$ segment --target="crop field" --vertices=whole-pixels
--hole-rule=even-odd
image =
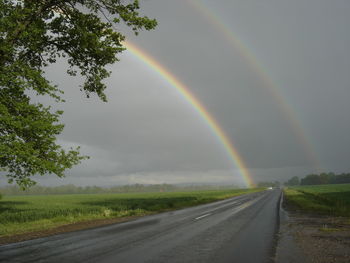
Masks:
[[[156,193],[100,194],[45,195],[27,196],[4,196],[0,203],[0,237],[29,232],[50,229],[59,226],[79,222],[101,219],[118,218],[130,216],[139,216],[187,207],[219,200],[247,193],[256,192],[264,189],[234,189],[232,190],[218,190],[204,191],[182,192]]]
[[[350,217],[350,184],[331,184],[329,185],[316,185],[304,186],[290,187],[284,190],[287,205],[288,205],[296,210],[311,212],[315,212],[321,214],[336,216],[341,216]]]

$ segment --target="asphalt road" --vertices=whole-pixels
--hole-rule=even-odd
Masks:
[[[7,245],[0,246],[0,262],[124,262],[167,262],[237,262],[241,263],[258,262],[272,262],[278,223],[278,208],[281,191],[277,189],[237,197],[213,203],[161,214],[144,217],[133,221],[86,230],[79,231]]]

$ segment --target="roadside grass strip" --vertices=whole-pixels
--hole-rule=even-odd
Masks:
[[[327,215],[333,216],[337,216],[350,217],[350,184],[342,184],[338,185],[322,185],[304,186],[292,187],[284,189],[284,192],[287,206],[294,210],[298,210],[306,212],[310,212]]]
[[[87,194],[53,195],[19,196],[4,196],[0,203],[0,237],[8,236],[36,231],[47,230],[64,225],[94,220],[120,218],[134,216],[140,216],[183,208],[216,201],[248,193],[258,192],[264,190],[264,188],[258,188],[254,189],[211,190],[205,191],[179,192],[150,193],[104,194]]]

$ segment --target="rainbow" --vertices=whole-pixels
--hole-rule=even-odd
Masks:
[[[278,87],[271,78],[263,66],[262,66],[253,53],[243,42],[232,29],[225,24],[212,10],[205,6],[205,3],[200,1],[195,0],[193,1],[187,1],[187,3],[204,16],[226,39],[239,53],[244,58],[246,62],[265,84],[263,85],[278,104],[279,107],[286,117],[290,124],[290,127],[302,146],[309,162],[313,165],[314,169],[319,172],[321,171],[321,165],[311,145],[307,139],[301,124],[291,107],[278,89]]]
[[[174,88],[178,91],[185,100],[192,105],[192,106],[205,122],[221,143],[225,149],[229,157],[235,165],[239,170],[247,186],[250,187],[254,186],[254,183],[250,174],[241,156],[240,156],[233,143],[225,133],[224,131],[213,117],[202,104],[181,81],[169,72],[166,68],[140,48],[130,42],[125,42],[123,43],[127,50],[129,51],[146,65],[151,68],[165,80]]]

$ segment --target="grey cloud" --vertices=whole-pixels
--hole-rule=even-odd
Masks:
[[[47,183],[106,184],[120,184],[142,182],[201,182],[242,183],[241,175],[230,170],[231,165],[225,151],[205,123],[188,103],[163,79],[138,59],[126,52],[121,57],[121,62],[110,67],[113,73],[108,82],[108,103],[104,103],[95,98],[86,99],[78,89],[79,78],[73,79],[65,75],[63,61],[48,69],[47,76],[65,90],[66,103],[55,107],[64,109],[63,122],[67,125],[60,139],[67,144],[82,145],[82,150],[92,158],[68,172],[67,179],[45,179]],[[301,124],[306,137],[326,171],[349,172],[350,141],[348,136],[350,129],[350,91],[349,86],[350,36],[348,32],[350,3],[346,1],[261,1],[203,1],[232,29],[259,61],[286,100]],[[142,1],[143,13],[158,19],[159,26],[154,32],[143,32],[136,38],[129,33],[128,38],[145,50],[167,68],[186,85],[214,116],[234,143],[245,161],[255,180],[285,180],[294,175],[302,176],[314,170],[300,138],[295,134],[293,124],[283,111],[269,91],[267,85],[218,29],[185,1]]]

